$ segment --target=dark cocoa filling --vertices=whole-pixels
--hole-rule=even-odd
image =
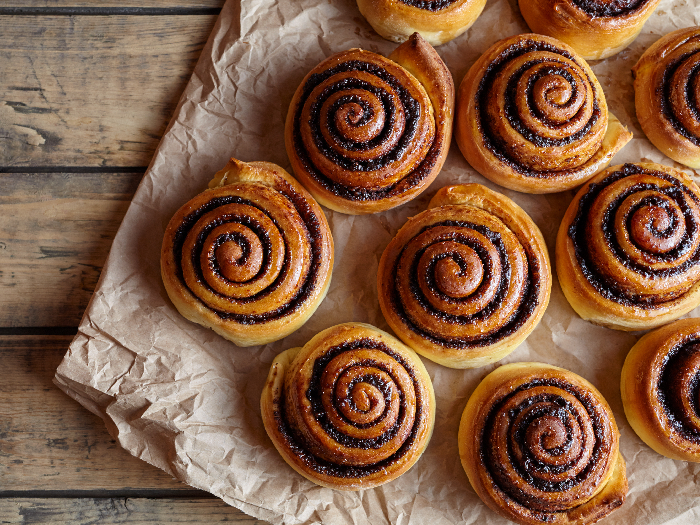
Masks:
[[[499,446],[487,437],[492,433],[497,418],[507,417],[511,425],[508,442],[508,455],[511,461],[510,465],[531,487],[546,492],[559,492],[568,490],[586,480],[599,461],[609,454],[611,444],[602,441],[605,431],[601,421],[602,415],[598,410],[596,401],[590,393],[571,384],[555,379],[537,379],[518,387],[493,406],[482,429],[480,455],[482,463],[497,484],[498,488],[514,500],[526,507],[532,506],[532,496],[506,480],[507,475],[499,460],[493,457],[493,447]],[[540,386],[552,386],[567,392],[576,397],[585,409],[591,422],[594,431],[595,441],[589,461],[579,474],[562,481],[549,481],[538,477],[536,473],[547,474],[558,474],[566,471],[580,459],[585,449],[568,464],[560,466],[552,464],[543,463],[530,453],[525,441],[525,435],[528,424],[538,415],[522,420],[523,424],[516,428],[512,426],[520,413],[536,403],[547,402],[549,406],[544,406],[536,413],[557,418],[567,427],[567,440],[559,452],[566,452],[572,445],[571,436],[570,419],[583,426],[576,412],[565,398],[554,394],[534,395],[517,407],[503,415],[503,407],[513,397],[521,392]],[[522,460],[518,460],[513,452],[511,438],[516,442],[523,453]],[[552,450],[552,456],[558,451]]]
[[[281,192],[293,205],[305,223],[311,248],[312,258],[308,275],[296,295],[274,310],[256,315],[242,315],[210,308],[220,319],[233,321],[243,324],[257,324],[289,315],[301,308],[311,295],[320,279],[319,270],[322,264],[323,238],[320,221],[303,196],[298,194],[285,181]],[[236,196],[215,197],[198,209],[186,216],[174,234],[173,251],[177,275],[182,284],[187,287],[183,277],[181,264],[184,241],[190,230],[203,215],[221,206],[228,204],[243,204],[257,208],[264,213],[277,225],[273,218],[259,205]],[[204,235],[200,235],[196,243],[194,252],[188,255],[191,259],[199,284],[209,289],[211,293],[233,304],[245,304],[272,292],[279,284],[289,268],[289,252],[284,232],[280,232],[285,242],[285,259],[281,273],[271,286],[251,298],[237,299],[224,296],[211,288],[204,279],[199,258]],[[263,268],[269,267],[269,238],[267,233],[248,217],[233,216],[228,219],[245,224],[260,238],[264,251]],[[221,220],[207,227],[207,232],[225,221]]]
[[[299,102],[295,112],[293,124],[293,142],[296,154],[305,171],[312,177],[326,190],[349,201],[370,201],[388,198],[402,193],[419,184],[430,174],[438,159],[440,151],[438,140],[434,141],[426,156],[418,166],[400,181],[385,187],[373,189],[345,186],[334,181],[327,177],[314,165],[305,149],[300,132],[300,120],[303,107],[314,88],[335,74],[351,71],[363,71],[373,74],[391,86],[398,95],[406,115],[406,129],[414,134],[420,114],[420,105],[400,83],[395,77],[379,66],[356,60],[350,60],[320,73],[312,74],[303,87]],[[399,156],[400,151],[405,150],[407,142],[411,137],[406,130],[406,136],[402,137],[397,148],[378,159],[367,161],[363,164],[355,164],[351,162],[347,165],[362,167],[366,170],[380,168]],[[320,136],[318,115],[314,115],[310,123],[314,133],[314,140],[317,146],[329,158],[337,162],[338,157]],[[341,82],[323,91],[326,97],[351,83]],[[318,107],[321,108],[322,102],[318,102]],[[366,146],[356,146],[360,149]],[[394,112],[393,106],[390,111]]]
[[[566,176],[575,172],[575,169],[554,172],[550,171],[536,171],[509,156],[501,141],[491,130],[489,124],[489,118],[486,111],[488,91],[493,84],[494,80],[509,61],[528,53],[539,51],[545,51],[558,54],[578,64],[576,58],[567,52],[547,43],[530,40],[525,40],[514,44],[502,52],[487,68],[481,80],[477,91],[475,104],[478,117],[477,123],[483,137],[484,144],[488,150],[502,162],[523,175],[535,178],[547,178],[553,176]],[[544,60],[534,59],[516,72],[510,80],[505,95],[505,108],[510,124],[527,140],[537,146],[567,144],[584,136],[601,116],[601,112],[596,97],[595,87],[593,87],[593,112],[589,120],[582,130],[568,138],[555,141],[538,135],[528,129],[518,118],[515,99],[515,87],[520,77],[531,65],[544,62]],[[591,79],[587,77],[587,81],[593,86]],[[532,104],[528,98],[528,104]]]
[[[413,7],[424,10],[435,12],[439,11],[446,8],[459,1],[460,0],[399,0],[400,2]]]
[[[631,298],[610,282],[599,272],[587,249],[586,226],[591,205],[606,187],[623,178],[637,174],[648,174],[672,183],[672,187],[661,189],[654,185],[640,184],[634,186],[614,200],[606,212],[602,227],[607,243],[618,260],[626,267],[647,278],[664,278],[679,274],[700,263],[700,250],[682,264],[672,268],[657,270],[639,265],[626,258],[615,237],[614,217],[618,206],[630,195],[638,191],[651,190],[662,193],[674,200],[683,213],[686,224],[686,234],[678,246],[666,254],[650,254],[649,256],[658,260],[671,261],[684,254],[690,249],[693,237],[698,234],[698,225],[684,197],[688,197],[700,205],[698,198],[684,186],[682,182],[665,173],[646,169],[633,164],[625,164],[620,170],[612,173],[601,181],[590,185],[585,195],[580,199],[577,213],[569,228],[568,233],[572,241],[576,258],[584,276],[597,292],[607,299],[624,305],[652,309],[657,307],[653,297],[645,300],[639,297]]]
[[[375,464],[363,466],[341,465],[324,460],[308,452],[302,440],[289,425],[283,409],[275,411],[275,419],[283,438],[293,454],[304,462],[307,467],[319,473],[340,478],[362,478],[389,468],[411,451],[420,430],[425,424],[425,418],[429,416],[423,410],[423,405],[426,401],[424,392],[416,372],[411,365],[382,342],[369,338],[364,338],[345,343],[329,349],[326,354],[314,363],[310,387],[306,395],[312,406],[314,416],[331,438],[344,445],[365,450],[380,447],[395,435],[396,425],[389,433],[374,439],[361,440],[344,435],[330,425],[321,400],[320,378],[323,371],[330,361],[341,353],[361,349],[373,349],[385,353],[401,364],[413,381],[416,398],[416,411],[412,430],[405,442],[393,455]],[[402,394],[400,420],[406,417]],[[282,398],[277,406],[284,407],[284,390],[282,390]],[[377,379],[376,384],[382,384],[381,380]]]
[[[338,154],[326,141],[320,129],[320,111],[326,99],[331,95],[340,91],[358,89],[374,94],[382,103],[386,118],[384,128],[377,138],[367,142],[355,143],[343,138],[332,123],[329,130],[334,141],[345,146],[350,150],[365,150],[376,147],[385,142],[395,123],[395,109],[390,94],[385,91],[359,79],[345,78],[322,91],[310,108],[310,120],[315,144],[326,157],[342,168],[351,171],[372,171],[385,167],[406,155],[410,142],[415,135],[417,126],[421,111],[420,104],[416,100],[409,96],[407,91],[403,88],[401,100],[403,104],[406,117],[406,126],[396,146],[386,154],[369,160],[359,160],[346,158]],[[330,106],[329,111],[337,108],[344,99],[351,101],[359,97],[355,96],[343,97]],[[328,118],[328,122],[334,122],[334,118]]]
[[[399,296],[396,283],[391,289],[390,300],[394,310],[405,326],[429,341],[446,347],[463,349],[489,346],[513,334],[529,319],[539,302],[540,284],[540,267],[537,259],[531,251],[526,248],[529,272],[523,298],[518,310],[503,326],[492,334],[473,339],[461,338],[447,338],[439,334],[428,331],[427,327],[421,327],[414,324],[406,313],[406,309]],[[416,279],[411,284],[410,291],[422,308],[435,317],[454,324],[465,325],[480,321],[493,313],[502,302],[507,291],[511,273],[507,252],[500,235],[484,226],[462,221],[445,221],[425,227],[421,232],[440,226],[450,226],[470,228],[489,238],[498,251],[502,269],[501,281],[493,300],[480,312],[469,316],[454,316],[435,309],[424,296]],[[455,233],[451,240],[467,245],[477,253],[484,264],[483,282],[488,281],[492,274],[492,267],[483,247]],[[449,301],[459,302],[461,299],[449,297],[441,293],[430,277],[427,281],[432,292]],[[411,275],[416,275],[416,268],[424,249],[416,254],[415,260],[411,262]],[[392,274],[397,275],[398,263],[403,255],[403,249],[397,258]],[[479,293],[486,284],[482,284],[475,293]]]
[[[516,95],[517,85],[521,76],[532,66],[541,63],[546,60],[534,60],[525,64],[516,72],[508,83],[505,111],[506,116],[511,126],[527,140],[538,147],[549,147],[564,146],[579,140],[587,134],[600,116],[600,111],[594,98],[594,105],[595,109],[591,117],[582,129],[566,138],[556,139],[541,136],[526,127],[519,117],[516,102]],[[536,106],[532,99],[532,87],[537,80],[547,75],[558,75],[566,79],[572,85],[572,94],[569,101],[564,106],[572,104],[575,100],[577,85],[576,79],[565,68],[553,67],[543,68],[529,79],[528,86],[527,102],[530,110],[544,124],[554,129],[561,126],[548,120]]]
[[[572,0],[575,5],[585,12],[594,17],[616,17],[629,15],[642,8],[647,4],[649,0]]]
[[[662,369],[657,387],[659,401],[669,422],[676,431],[686,440],[696,444],[700,444],[700,432],[696,429],[688,427],[684,422],[683,409],[673,395],[672,391],[678,388],[678,378],[682,373],[685,361],[690,357],[700,352],[700,340],[696,334],[692,334],[684,341],[673,347],[665,357],[662,364]],[[698,406],[698,396],[700,396],[700,375],[696,375],[691,381],[690,396],[689,401],[696,417],[700,417],[700,406]]]
[[[672,85],[671,79],[676,71],[686,60],[694,58],[700,51],[694,51],[682,55],[674,61],[670,63],[664,73],[660,88],[656,89],[661,91],[660,96],[662,111],[665,117],[671,124],[676,131],[695,145],[700,147],[700,137],[693,134],[678,120],[674,113],[670,98]],[[693,69],[685,88],[685,102],[696,120],[700,121],[700,111],[694,102],[694,97],[690,90],[692,89],[694,79],[700,74],[700,60]]]

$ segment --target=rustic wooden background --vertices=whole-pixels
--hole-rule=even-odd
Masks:
[[[52,383],[53,375],[74,334],[97,282],[113,238],[217,18],[224,0],[1,0],[0,5],[0,364],[0,523],[140,524],[167,523],[219,523],[263,524],[206,493],[181,484],[159,470],[129,455],[110,438],[101,420],[64,395]]]

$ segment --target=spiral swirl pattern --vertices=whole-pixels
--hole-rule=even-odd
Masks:
[[[594,175],[604,156],[609,161],[608,143],[604,143],[608,129],[608,112],[603,92],[588,65],[570,48],[557,40],[538,35],[520,35],[497,43],[482,56],[467,74],[460,88],[457,116],[457,142],[470,164],[486,177],[508,187],[533,193],[557,191],[575,186]]]
[[[633,428],[644,441],[658,452],[672,458],[700,463],[700,320],[691,318],[674,322],[648,334],[638,341],[627,356],[622,372],[621,391],[625,412]]]
[[[414,196],[437,175],[446,152],[444,124],[435,122],[439,118],[447,119],[449,115],[437,114],[428,92],[421,82],[398,63],[371,52],[354,49],[333,56],[321,63],[308,74],[297,91],[290,107],[286,129],[287,147],[297,177],[321,203],[339,211],[351,213],[368,213],[396,206]],[[439,65],[444,66],[432,48],[423,41],[424,50]]]
[[[277,176],[272,184],[260,181],[239,182],[203,192],[180,209],[173,218],[166,231],[162,260],[166,287],[178,309],[184,301],[194,305],[195,321],[208,325],[241,345],[239,335],[270,332],[267,337],[282,338],[275,330],[276,322],[286,331],[296,316],[307,316],[310,303],[319,303],[329,278],[329,270],[332,258],[332,243],[326,221],[318,207],[298,185]],[[186,305],[187,316],[191,314]]]
[[[277,401],[279,413],[272,418],[277,422],[274,440],[284,456],[291,455],[302,473],[314,481],[331,486],[339,485],[343,488],[364,488],[383,483],[398,476],[415,462],[430,438],[434,413],[434,402],[431,383],[417,356],[387,334],[366,325],[338,325],[322,332],[300,350],[284,373],[284,386]],[[263,412],[270,409],[263,403]]]
[[[589,384],[571,372],[538,363],[523,363],[502,367],[484,380],[488,388],[480,386],[469,401],[460,428],[460,450],[468,475],[478,494],[490,505],[519,522],[568,522],[567,514],[576,515],[584,523],[595,521],[620,504],[626,491],[626,483],[609,483],[619,465],[618,444],[619,434],[609,407],[600,394]],[[603,512],[599,509],[591,511],[589,502],[600,495],[604,507],[614,502]],[[465,455],[474,452],[479,460],[466,460]],[[610,496],[602,497],[608,491],[613,492]],[[467,448],[479,447],[475,452]]]
[[[700,193],[693,183],[669,169],[655,170],[654,165],[642,166],[628,164],[608,171],[605,177],[589,186],[586,192],[575,200],[578,211],[568,231],[573,244],[578,262],[586,279],[604,298],[626,305],[649,309],[680,297],[700,280]]]
[[[434,207],[409,220],[385,251],[381,261],[379,274],[380,304],[389,324],[404,341],[420,353],[443,364],[462,367],[472,358],[476,367],[503,356],[495,348],[518,335],[518,343],[535,326],[528,323],[536,319],[547,302],[549,293],[549,271],[544,245],[537,242],[539,232],[527,215],[506,198],[477,185],[441,189],[433,203]],[[482,204],[490,199],[497,203],[512,205],[512,215],[522,217],[526,228],[510,227],[503,211]],[[436,205],[440,201],[463,190],[461,205]],[[453,363],[445,353],[452,354],[455,359]]]
[[[700,28],[696,27],[673,32],[657,42],[644,53],[635,67],[635,95],[637,112],[642,128],[652,142],[665,154],[677,161],[692,167],[700,167]]]

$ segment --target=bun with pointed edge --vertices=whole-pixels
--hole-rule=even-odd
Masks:
[[[542,363],[526,362],[502,366],[485,377],[471,396],[462,415],[458,434],[460,459],[472,486],[484,503],[494,511],[517,523],[531,525],[544,523],[584,525],[598,521],[623,504],[628,488],[625,463],[619,451],[619,432],[609,405],[599,392],[586,380],[567,370]]]
[[[333,55],[314,68],[303,80],[292,99],[285,128],[286,147],[296,176],[321,204],[336,211],[352,214],[374,213],[395,207],[417,196],[433,181],[443,166],[451,140],[454,97],[454,86],[450,72],[432,47],[419,34],[414,34],[387,58],[369,51],[354,49]]]
[[[189,320],[207,327],[240,346],[258,345],[280,339],[297,329],[311,316],[325,296],[330,282],[333,260],[333,243],[329,227],[321,208],[301,185],[279,166],[265,162],[247,163],[233,159],[217,174],[209,189],[196,196],[177,211],[166,228],[161,251],[161,274],[168,296],[181,314]]]

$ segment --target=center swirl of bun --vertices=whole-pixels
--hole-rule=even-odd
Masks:
[[[383,344],[367,339],[314,352],[309,358],[314,360],[313,373],[307,377],[297,373],[295,380],[286,384],[285,412],[290,427],[298,440],[316,457],[335,464],[361,467],[372,466],[395,457],[415,438],[416,429],[424,424],[425,415],[419,408],[424,402],[425,392],[417,385],[415,372],[409,364]]]
[[[672,299],[684,293],[700,279],[700,197],[684,182],[666,174],[627,164],[621,170],[613,173],[600,182],[592,185],[581,201],[577,218],[569,230],[587,277],[594,286],[604,283],[611,291],[609,295],[622,302],[653,304]]]
[[[524,506],[544,512],[561,511],[576,507],[586,501],[600,489],[599,485],[602,474],[610,468],[610,463],[615,460],[613,437],[604,412],[596,406],[590,394],[572,385],[555,381],[542,380],[522,385],[496,405],[489,416],[482,443],[489,470],[500,489]]]

